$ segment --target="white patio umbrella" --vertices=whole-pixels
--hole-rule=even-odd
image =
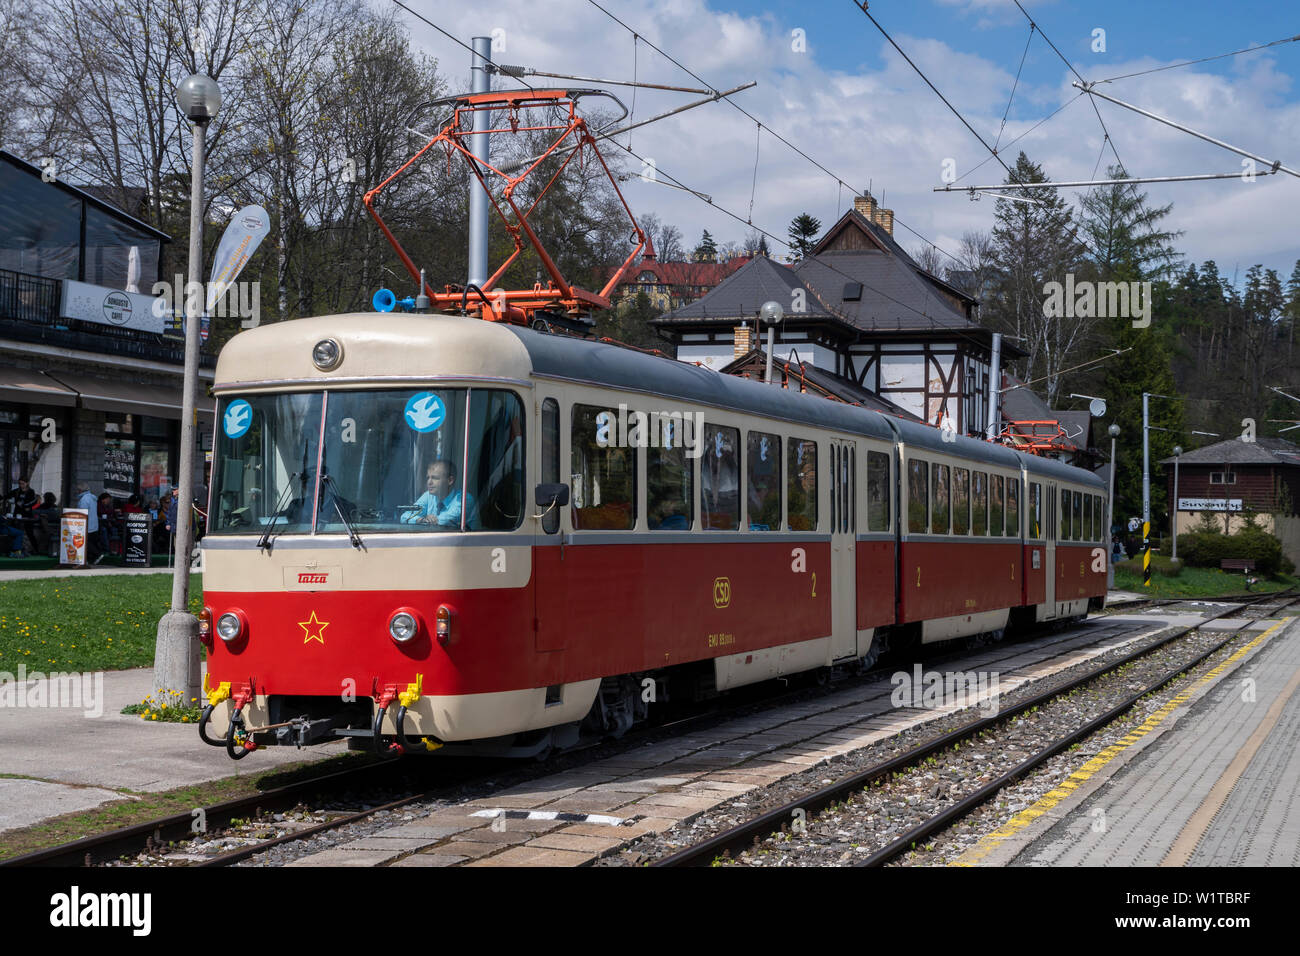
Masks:
[[[141,264],[139,247],[134,245],[129,249],[127,281],[125,291],[131,293],[139,293],[138,285],[141,275]]]

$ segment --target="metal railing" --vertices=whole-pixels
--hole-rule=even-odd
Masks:
[[[0,269],[0,337],[73,349],[171,363],[181,365],[184,361],[184,344],[182,339],[157,334],[62,318],[59,314],[61,283],[55,279]],[[207,368],[215,367],[215,356],[201,352],[200,365]]]

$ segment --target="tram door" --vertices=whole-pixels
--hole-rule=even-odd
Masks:
[[[856,478],[856,441],[831,441],[831,532],[832,660],[857,656],[856,603],[856,529],[857,507]]]
[[[1055,593],[1055,585],[1057,572],[1056,561],[1056,542],[1059,529],[1058,508],[1059,504],[1056,484],[1050,482],[1045,484],[1046,505],[1045,510],[1045,540],[1044,544],[1045,580],[1044,615],[1045,619],[1054,619],[1057,615],[1057,609]]]
[[[554,506],[542,509],[539,521],[539,534],[535,537],[533,580],[535,592],[536,637],[535,642],[537,651],[556,651],[565,649],[566,617],[563,611],[564,594],[560,584],[564,577],[560,564],[563,555],[561,519],[562,507]],[[540,404],[539,483],[559,484],[561,469],[561,436],[559,404],[555,398],[547,397]],[[536,501],[530,488],[528,501],[531,507]]]

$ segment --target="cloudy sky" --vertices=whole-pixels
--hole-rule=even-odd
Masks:
[[[722,101],[629,134],[631,149],[720,207],[668,186],[633,180],[623,187],[633,209],[675,223],[692,245],[706,227],[721,241],[742,239],[748,221],[784,239],[790,218],[806,210],[828,226],[866,186],[909,227],[953,253],[964,231],[992,227],[993,199],[937,194],[947,160],[963,185],[1001,183],[1006,173],[851,0],[478,0],[474,5],[433,0],[403,2],[464,42],[477,35],[495,36],[494,60],[559,73],[690,86],[701,84],[646,44],[653,43],[716,90],[756,80],[757,86],[733,98],[764,126]],[[1042,30],[1033,32],[1013,0],[873,0],[869,12],[989,144],[996,142],[1010,165],[1021,148],[1057,182],[1101,178],[1114,157],[1089,99],[1070,86],[1075,77],[1044,39],[1045,35],[1088,81],[1098,81],[1300,35],[1300,12],[1291,1],[1239,6],[1201,0],[1020,0]],[[1114,81],[1098,89],[1243,148],[1300,170],[1300,42],[1285,42],[1261,51]],[[1300,180],[1282,173],[1257,178],[1147,186],[1152,202],[1175,204],[1169,220],[1189,261],[1214,258],[1225,276],[1259,261],[1288,277],[1300,255]],[[1241,157],[1098,99],[1096,103],[1120,158],[1133,177],[1241,172]],[[415,17],[404,13],[416,46],[437,57],[455,89],[468,88],[468,52]],[[636,91],[634,119],[690,102],[691,94]],[[900,226],[895,235],[911,250],[922,241]],[[798,146],[831,175],[780,142],[774,132]],[[632,90],[609,86],[633,106]],[[640,171],[641,161],[625,154],[629,171]],[[640,40],[600,9],[598,4],[644,39]],[[530,84],[564,83],[535,77]],[[1064,191],[1076,203],[1080,190]]]

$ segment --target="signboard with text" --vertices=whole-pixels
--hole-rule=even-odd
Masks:
[[[65,318],[161,334],[164,330],[165,322],[160,306],[156,306],[161,300],[154,296],[131,293],[96,285],[69,280],[63,280],[60,315]]]
[[[1243,510],[1243,499],[1237,499],[1180,498],[1177,501],[1177,510],[1184,511],[1239,512]]]
[[[149,567],[151,549],[150,544],[152,527],[149,513],[129,513],[124,516],[125,524],[124,563],[129,566]]]

